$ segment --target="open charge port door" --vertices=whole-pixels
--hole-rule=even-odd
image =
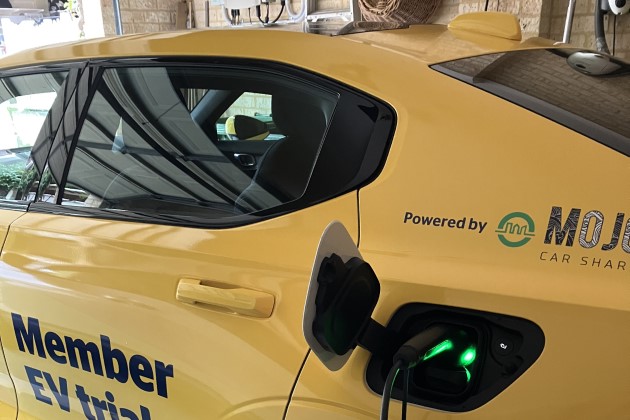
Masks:
[[[531,321],[517,317],[456,307],[416,302],[407,303],[397,309],[386,326],[380,324],[371,317],[380,295],[380,283],[377,275],[362,257],[343,225],[334,221],[327,227],[321,238],[315,259],[304,310],[303,327],[304,336],[314,354],[329,371],[321,380],[335,381],[335,372],[342,372],[357,346],[363,348],[371,354],[365,370],[366,383],[373,392],[382,396],[386,413],[390,398],[389,391],[383,395],[384,389],[392,390],[391,398],[403,401],[405,377],[408,385],[407,402],[447,412],[464,412],[473,410],[487,403],[504,390],[529,368],[540,357],[545,341],[543,331]],[[408,374],[396,375],[400,370]]]
[[[386,353],[371,356],[366,373],[367,384],[375,393],[382,394],[387,375],[393,365],[392,356],[402,344],[421,332],[436,326],[445,330],[444,339],[428,350],[413,370],[409,382],[408,402],[445,411],[456,412],[469,411],[482,406],[504,390],[532,365],[541,353],[544,345],[544,334],[538,326],[525,319],[474,310],[421,303],[411,303],[403,306],[395,313],[386,328],[397,339]],[[391,395],[395,399],[402,399],[403,387],[402,375],[398,376]]]

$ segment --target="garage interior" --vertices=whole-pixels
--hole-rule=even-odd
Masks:
[[[428,18],[426,22],[446,24],[459,14],[486,10],[512,13],[519,17],[524,37],[543,37],[558,41],[563,41],[568,11],[573,9],[573,19],[571,27],[570,42],[577,46],[595,49],[595,22],[594,15],[596,0],[438,0],[435,12]],[[195,27],[219,27],[231,25],[226,21],[221,4],[223,0],[189,0],[185,2],[174,0],[101,0],[104,33],[109,36],[116,33],[115,5],[119,1],[122,30],[125,34],[170,30],[175,30],[177,24],[178,10],[186,10],[184,6],[189,5],[193,15]],[[302,8],[306,7],[306,20],[311,21],[319,15],[335,14],[342,15],[353,9],[356,15],[364,6],[376,8],[381,7],[376,0],[355,0],[355,4],[348,0],[293,0],[285,9],[280,20],[285,21],[292,20],[287,12],[303,13]],[[604,29],[612,52],[613,36],[615,40],[615,55],[625,59],[630,53],[630,18],[627,14],[614,17],[610,12],[604,15]],[[281,8],[280,0],[270,2],[270,16],[275,17]],[[407,3],[420,3],[413,0],[392,0],[383,3],[395,3],[403,6]],[[245,25],[250,22],[243,12]],[[253,21],[257,26],[255,14],[252,10]]]
[[[277,26],[287,30],[332,33],[350,21],[369,20],[402,20],[407,12],[416,12],[408,21],[446,24],[459,14],[486,10],[512,13],[519,18],[524,38],[541,37],[559,41],[568,41],[575,46],[596,49],[595,5],[599,4],[603,11],[603,28],[610,52],[617,57],[626,58],[630,55],[630,18],[627,13],[616,15],[610,12],[609,3],[623,6],[625,0],[437,0],[419,2],[412,0],[392,0],[385,2],[374,0],[296,0],[290,1],[270,0],[77,0],[66,2],[56,0],[6,0],[0,7],[0,23],[5,37],[0,52],[9,53],[47,43],[68,41],[83,38],[187,29],[234,27],[250,27]],[[256,4],[260,6],[247,7]]]

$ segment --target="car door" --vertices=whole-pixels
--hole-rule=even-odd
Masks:
[[[24,214],[29,204],[34,200],[39,176],[44,165],[51,142],[50,138],[56,131],[80,71],[77,66],[57,66],[53,67],[30,67],[0,72],[0,240],[4,243],[10,224]],[[17,414],[17,403],[15,391],[3,354],[0,360],[0,418],[15,418]]]
[[[125,60],[94,64],[82,80],[55,140],[36,203],[10,229],[2,255],[1,332],[22,415],[38,418],[139,419],[282,418],[293,384],[308,350],[301,333],[301,318],[313,253],[325,225],[339,219],[358,240],[357,187],[371,178],[387,145],[392,113],[380,104],[307,73],[270,63],[191,64]],[[284,120],[285,143],[275,145],[276,153],[251,177],[220,151],[193,117],[180,92],[191,86],[202,91],[237,88],[269,95],[278,103],[274,121]],[[356,148],[376,150],[380,157],[365,165]],[[348,112],[365,121],[364,129],[356,130],[348,126]],[[336,166],[336,159],[348,160],[345,167]],[[347,135],[350,145],[337,141]],[[295,157],[293,149],[305,152]]]
[[[628,119],[613,117],[624,114],[629,95],[628,64],[593,53],[568,49],[524,51],[473,57],[418,70],[416,87],[404,86],[410,95],[429,99],[431,108],[420,106],[390,85],[391,98],[399,114],[409,116],[398,124],[405,136],[395,136],[391,154],[400,158],[386,165],[383,178],[360,191],[361,241],[357,253],[372,266],[382,288],[369,328],[357,332],[359,346],[346,356],[347,363],[329,368],[316,346],[304,365],[287,414],[288,419],[336,418],[341,419],[373,418],[378,416],[388,374],[404,342],[419,352],[409,380],[407,418],[438,419],[567,419],[628,418],[629,367],[620,362],[630,350],[629,323],[628,242],[630,238],[625,181],[629,173]],[[394,381],[390,418],[401,418],[404,374]],[[609,65],[595,71],[580,64],[604,59]],[[441,329],[447,334],[421,335]]]

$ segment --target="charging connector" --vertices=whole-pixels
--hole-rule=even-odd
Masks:
[[[389,404],[394,383],[398,373],[402,370],[405,370],[404,381],[405,379],[404,390],[408,389],[409,372],[408,371],[423,361],[433,357],[441,352],[452,348],[452,343],[449,339],[448,335],[451,330],[445,325],[434,325],[424,330],[410,339],[401,346],[395,354],[393,358],[394,363],[388,375],[384,386],[380,419],[387,420],[389,412]],[[406,394],[403,399],[403,420],[406,416]]]
[[[419,363],[435,356],[444,351],[452,349],[453,344],[449,337],[451,329],[444,325],[434,325],[421,332],[410,339],[401,346],[394,356],[394,363],[400,360],[405,368],[413,368]]]
[[[385,385],[381,409],[381,420],[387,420],[389,403],[397,374],[403,370],[404,376],[402,406],[402,419],[406,418],[406,406],[408,395],[410,372],[417,366],[421,364],[421,374],[427,374],[426,368],[435,371],[440,376],[453,377],[456,379],[448,380],[440,379],[439,384],[443,392],[456,394],[471,387],[471,368],[474,364],[477,357],[477,340],[475,333],[464,327],[443,323],[431,325],[405,342],[396,352],[393,357],[393,366],[388,375]]]

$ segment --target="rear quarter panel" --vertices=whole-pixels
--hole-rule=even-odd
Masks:
[[[380,178],[360,191],[361,234],[360,251],[381,280],[381,297],[373,317],[384,324],[401,305],[411,302],[426,302],[496,312],[526,318],[538,324],[545,333],[546,345],[538,361],[507,389],[484,406],[468,413],[454,414],[412,407],[413,418],[434,419],[458,418],[483,419],[556,419],[629,418],[630,367],[624,362],[630,349],[630,258],[627,246],[630,234],[623,238],[630,210],[626,181],[630,172],[629,158],[577,133],[501,99],[423,67],[414,80],[400,80],[390,99],[398,114],[398,126],[388,159]],[[336,372],[327,372],[316,358],[309,357],[293,398],[289,416],[317,401],[365,414],[378,412],[380,397],[365,385],[365,369],[370,354],[358,349],[344,368]],[[499,240],[501,220],[515,212],[527,213],[534,225],[534,235],[522,246],[507,246]],[[562,228],[572,208],[580,211],[574,242],[556,245],[555,232],[550,243],[545,243],[553,207],[562,208]],[[584,217],[591,210],[603,215],[604,221],[599,241],[591,249],[580,245],[579,237]],[[601,247],[611,241],[618,213],[625,213],[617,246],[607,251]],[[595,219],[591,219],[583,240],[593,241]],[[422,217],[440,218],[439,226],[422,224]],[[392,414],[399,412],[400,406],[393,405]],[[520,238],[507,236],[514,243]]]

